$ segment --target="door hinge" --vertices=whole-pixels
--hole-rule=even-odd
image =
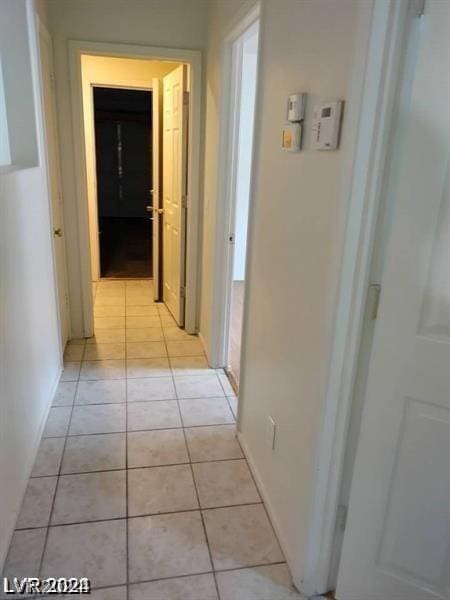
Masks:
[[[181,298],[185,298],[186,294],[186,290],[185,286],[180,286],[180,296]]]
[[[377,318],[380,299],[381,291],[381,284],[370,284],[368,291],[368,304],[369,310],[368,314],[369,314],[371,320],[375,320]]]
[[[337,507],[336,524],[336,528],[340,530],[340,531],[344,531],[346,527],[348,508],[346,505],[340,505]]]
[[[184,105],[188,105],[189,103],[189,91],[184,91],[183,94],[183,103]]]
[[[414,12],[414,17],[419,18],[423,16],[425,12],[425,6],[426,0],[414,0],[413,8]]]
[[[186,209],[187,207],[188,200],[187,195],[182,195],[182,199],[181,206]]]

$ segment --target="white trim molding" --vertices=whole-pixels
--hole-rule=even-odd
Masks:
[[[355,150],[352,158],[353,166],[350,176],[350,190],[342,267],[334,321],[335,327],[329,370],[327,393],[323,409],[318,462],[311,506],[310,525],[306,561],[294,567],[294,579],[301,592],[307,596],[329,592],[329,579],[335,536],[335,529],[353,394],[370,271],[372,254],[389,134],[394,108],[394,96],[396,89],[408,7],[408,0],[373,0],[361,5],[358,38],[355,51],[361,57],[353,81],[353,101],[359,106]]]
[[[200,51],[183,49],[85,41],[69,41],[69,52],[72,116],[74,143],[79,243],[81,267],[81,284],[83,327],[84,337],[90,337],[93,333],[93,305],[89,231],[88,198],[84,136],[81,59],[81,55],[88,55],[179,62],[190,66],[190,103],[189,108],[190,130],[190,141],[188,151],[188,191],[189,207],[187,213],[186,252],[186,284],[185,327],[188,333],[196,333],[198,328],[199,235],[200,171],[202,72],[202,59]]]

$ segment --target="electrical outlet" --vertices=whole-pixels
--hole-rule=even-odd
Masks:
[[[266,429],[266,442],[269,447],[273,450],[275,449],[276,437],[276,424],[273,418],[269,415],[267,420]]]

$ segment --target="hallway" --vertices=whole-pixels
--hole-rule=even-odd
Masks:
[[[94,285],[96,338],[72,341],[66,349],[64,370],[44,433],[7,559],[4,576],[90,577],[93,588],[104,588],[89,596],[96,600],[291,600],[301,597],[291,587],[288,569],[235,434],[236,399],[224,373],[208,368],[200,341],[177,327],[163,304],[152,303],[152,281],[103,281]]]

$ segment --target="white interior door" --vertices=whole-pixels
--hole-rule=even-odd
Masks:
[[[164,113],[163,122],[163,299],[169,310],[179,325],[184,325],[185,248],[185,227],[186,213],[185,202],[186,194],[187,122],[188,109],[187,96],[187,65],[182,65],[163,78],[163,108]]]
[[[56,277],[61,343],[63,350],[69,337],[69,316],[67,278],[64,233],[62,195],[61,190],[59,156],[58,151],[58,137],[56,119],[56,107],[54,87],[53,60],[51,40],[45,29],[40,24],[39,35],[44,111],[44,121],[46,138],[48,169],[49,190],[51,197],[51,215]]]
[[[159,217],[161,185],[160,184],[160,153],[161,145],[160,140],[162,127],[160,122],[162,115],[162,86],[157,78],[154,78],[152,84],[152,178],[151,203],[153,216],[152,239],[153,281],[154,301],[160,300],[160,250],[159,246],[160,242],[159,231],[160,222]]]
[[[449,2],[428,1],[420,25],[415,68],[398,130],[402,143],[398,169],[388,192],[393,203],[390,237],[387,247],[378,320],[375,332],[342,555],[338,578],[337,597],[342,600],[425,600],[450,598],[450,217],[449,162],[450,121],[449,116]]]

